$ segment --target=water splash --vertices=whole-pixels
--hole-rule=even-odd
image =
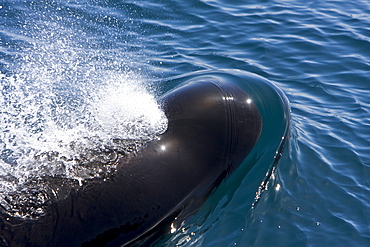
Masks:
[[[153,96],[139,83],[137,77],[133,81],[131,73],[119,75],[108,73],[99,78],[103,80],[98,88],[84,88],[83,92],[76,84],[75,91],[71,91],[51,88],[48,80],[43,80],[38,87],[29,86],[21,77],[13,77],[1,76],[2,95],[1,100],[1,116],[0,123],[2,130],[1,134],[0,175],[8,173],[17,174],[18,180],[25,178],[30,174],[40,172],[40,166],[47,167],[54,165],[59,174],[60,166],[67,166],[66,177],[72,177],[76,175],[73,171],[76,164],[90,162],[92,151],[118,150],[127,149],[128,143],[138,143],[150,140],[165,131],[167,126],[167,120]],[[126,144],[122,144],[123,139]]]
[[[96,178],[108,178],[115,168],[114,164],[119,157],[135,150],[146,142],[155,138],[167,129],[167,120],[150,89],[145,85],[146,77],[133,62],[132,55],[122,46],[122,42],[115,46],[113,42],[105,42],[111,35],[116,41],[115,33],[105,27],[91,26],[86,18],[75,16],[72,12],[71,21],[66,11],[62,17],[52,11],[62,11],[51,7],[48,12],[37,10],[35,5],[33,14],[25,17],[24,24],[17,36],[23,46],[15,52],[13,64],[6,72],[0,74],[0,203],[10,214],[25,217],[44,213],[41,206],[52,193],[42,185],[39,178],[56,177],[81,181]],[[33,205],[23,211],[18,208],[26,198]],[[87,22],[82,25],[77,25],[82,21]],[[108,30],[105,35],[101,30]]]

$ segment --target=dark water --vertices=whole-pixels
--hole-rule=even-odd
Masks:
[[[129,81],[131,87],[145,88],[143,95],[160,94],[163,82],[180,75],[206,69],[237,69],[251,72],[275,82],[287,96],[291,104],[291,138],[265,192],[256,206],[252,207],[256,191],[266,171],[254,170],[246,176],[241,169],[223,183],[201,210],[181,228],[157,241],[155,246],[370,246],[370,154],[370,99],[368,95],[370,88],[370,5],[367,1],[260,1],[252,3],[245,1],[124,1],[44,1],[0,1],[0,70],[2,74],[3,98],[1,104],[11,116],[15,116],[27,127],[19,127],[36,134],[45,128],[44,122],[18,113],[35,111],[40,115],[65,116],[54,121],[60,125],[73,122],[85,123],[88,116],[82,117],[80,107],[103,82],[113,83],[119,80]],[[2,143],[2,160],[11,165],[18,154],[9,154],[9,149]],[[23,102],[6,90],[15,90],[21,94],[38,96]],[[19,129],[18,125],[3,118],[2,125],[7,124],[7,133]],[[39,101],[51,100],[50,106],[46,110],[40,107]],[[21,103],[31,105],[30,109],[19,109]],[[19,149],[20,155],[33,150]],[[53,91],[53,95],[47,98],[44,93]],[[256,166],[265,162],[261,159]],[[31,138],[27,144],[34,144]],[[272,115],[271,122],[276,121]],[[56,107],[60,103],[64,107]]]

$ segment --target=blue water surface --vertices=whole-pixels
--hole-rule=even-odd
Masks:
[[[370,61],[370,3],[365,0],[352,1],[284,0],[261,1],[187,0],[158,1],[46,0],[37,1],[5,0],[0,3],[0,70],[3,75],[3,94],[6,101],[6,83],[13,77],[19,78],[35,92],[41,74],[43,80],[54,81],[53,90],[60,91],[64,101],[89,97],[83,92],[100,84],[99,77],[102,73],[132,73],[148,83],[155,94],[160,94],[162,86],[173,77],[206,69],[236,69],[254,73],[271,81],[281,88],[291,103],[291,135],[283,155],[258,203],[254,205],[255,195],[266,171],[255,171],[258,177],[238,171],[225,181],[199,212],[184,225],[155,242],[152,246],[370,246]],[[67,105],[75,109],[81,101]],[[36,122],[34,132],[39,131]]]

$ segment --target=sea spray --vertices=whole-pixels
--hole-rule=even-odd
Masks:
[[[137,54],[130,53],[125,46],[128,36],[116,32],[115,25],[122,25],[129,22],[113,21],[105,33],[101,33],[98,24],[90,24],[90,17],[103,18],[99,15],[79,16],[72,8],[60,15],[61,9],[57,6],[44,11],[39,10],[40,5],[31,5],[34,11],[25,15],[22,21],[23,28],[16,34],[18,45],[11,48],[14,55],[1,72],[0,81],[0,203],[10,215],[25,217],[34,217],[43,214],[43,206],[50,196],[60,197],[61,192],[44,186],[43,180],[49,178],[64,179],[82,184],[88,179],[108,179],[115,172],[115,161],[133,151],[164,132],[167,127],[167,119],[147,82],[147,77],[135,61]]]

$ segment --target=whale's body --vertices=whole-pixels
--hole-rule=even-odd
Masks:
[[[263,122],[260,112],[247,90],[238,85],[213,75],[195,76],[175,87],[160,98],[161,105],[168,119],[168,130],[156,139],[149,142],[138,151],[117,160],[115,173],[108,179],[93,179],[80,186],[67,186],[62,178],[44,178],[43,182],[56,190],[60,189],[64,195],[48,201],[45,214],[35,219],[25,219],[9,216],[2,209],[0,221],[0,245],[9,246],[121,246],[129,244],[146,234],[160,224],[179,215],[185,218],[197,210],[211,192],[227,175],[235,170],[246,158],[256,144],[261,134]]]

